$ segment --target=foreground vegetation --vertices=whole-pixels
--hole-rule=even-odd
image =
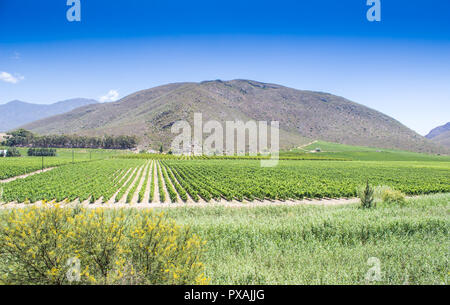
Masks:
[[[73,257],[79,259],[79,279],[75,283],[94,284],[142,284],[146,283],[173,284],[177,283],[246,284],[449,284],[448,246],[450,194],[436,194],[408,199],[404,204],[379,204],[376,208],[364,209],[358,204],[343,206],[291,206],[240,208],[191,208],[164,209],[164,216],[157,211],[130,209],[115,210],[70,208],[27,208],[0,211],[0,281],[5,284],[58,284],[71,283],[76,275]],[[369,276],[370,270],[379,271],[380,278]]]
[[[82,208],[72,209],[48,205],[43,208],[34,207],[23,209],[15,209],[0,213],[0,284],[204,284],[208,281],[203,272],[202,255],[204,242],[187,227],[180,227],[162,213],[156,214],[150,210],[133,213],[121,211],[105,211],[104,209],[86,210]]]
[[[373,209],[361,209],[359,205],[333,207],[329,206],[296,206],[245,208],[182,208],[166,210],[169,216],[175,219],[179,224],[190,225],[195,232],[208,242],[205,256],[206,274],[211,280],[211,284],[365,284],[367,272],[374,267],[372,258],[368,265],[369,258],[374,257],[380,261],[381,280],[372,284],[449,284],[449,242],[448,235],[450,227],[448,216],[450,205],[450,194],[438,194],[409,199],[403,207],[395,204],[387,205],[378,205]]]

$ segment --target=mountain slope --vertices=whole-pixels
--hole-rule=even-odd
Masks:
[[[431,132],[427,135],[425,137],[433,141],[434,142],[439,144],[450,148],[450,122],[447,123],[447,124],[437,127],[430,131]]]
[[[246,80],[221,81],[217,80],[198,83],[179,83],[166,85],[134,93],[114,103],[90,105],[61,115],[28,124],[23,127],[41,134],[60,133],[74,133],[92,135],[101,135],[105,133],[118,134],[137,134],[145,144],[149,143],[154,147],[162,143],[169,145],[173,136],[170,132],[170,128],[175,121],[181,120],[193,121],[193,112],[202,112],[204,122],[213,119],[223,122],[229,120],[278,120],[280,124],[281,147],[290,147],[305,143],[310,139],[318,139],[346,144],[393,148],[425,152],[442,152],[442,148],[421,136],[390,117],[379,112],[341,97],[326,93],[298,90],[278,85]]]
[[[90,104],[98,103],[97,101],[90,99],[77,98],[63,101],[52,104],[36,104],[28,103],[16,100],[0,106],[0,131],[8,131],[16,128],[20,126],[43,118],[52,116],[70,111],[76,108]]]

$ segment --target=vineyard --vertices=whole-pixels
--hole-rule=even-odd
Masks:
[[[220,160],[205,158],[179,160],[175,158],[167,157],[163,159],[135,158],[126,157],[62,165],[50,171],[0,185],[3,189],[0,202],[21,202],[56,201],[96,203],[155,203],[227,201],[292,200],[315,198],[331,198],[354,197],[358,186],[369,180],[373,185],[388,185],[409,195],[450,192],[450,162],[367,162],[353,161],[283,160],[275,168],[261,168],[259,160],[238,160],[230,159]]]
[[[117,152],[106,150],[91,150],[77,149],[73,150],[67,149],[57,149],[57,157],[31,157],[7,158],[0,158],[0,180],[1,180],[37,171],[43,168],[48,168],[68,164],[73,162],[75,163],[103,159],[117,154]],[[22,155],[27,155],[27,149],[20,148],[19,150]]]

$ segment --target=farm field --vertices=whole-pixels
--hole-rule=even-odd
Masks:
[[[420,153],[390,149],[361,146],[356,146],[320,141],[315,141],[314,143],[301,148],[294,149],[289,151],[280,152],[280,157],[294,157],[300,155],[313,155],[319,158],[341,159],[365,161],[427,161],[450,162],[450,156],[444,156]],[[319,148],[321,152],[312,152]]]
[[[42,169],[42,157],[31,157],[27,156],[27,148],[18,148],[19,151],[23,157],[9,158],[0,158],[0,180],[1,180],[33,172]],[[74,149],[73,160],[75,163],[107,158],[119,153],[118,151],[94,149]],[[53,157],[44,157],[44,168],[48,168],[66,164],[72,163],[72,149],[57,149],[57,156]],[[7,147],[3,147],[2,149],[7,149]]]
[[[167,159],[163,160],[143,159],[114,158],[63,165],[47,172],[3,184],[0,202],[31,202],[56,200],[60,202],[64,200],[97,203],[119,203],[189,202],[227,200],[247,201],[270,200],[298,200],[306,198],[329,198],[356,197],[356,188],[369,180],[372,185],[386,185],[410,195],[450,192],[450,162],[374,161],[336,161],[288,160],[280,161],[278,166],[273,168],[261,168],[258,160],[212,160],[208,159],[188,160]]]

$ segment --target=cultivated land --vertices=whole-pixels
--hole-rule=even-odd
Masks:
[[[223,200],[234,201],[289,200],[300,200],[304,199],[354,197],[358,186],[362,185],[368,178],[373,185],[387,185],[411,195],[446,192],[450,192],[450,162],[362,161],[281,160],[276,168],[262,168],[257,160],[173,160],[129,159],[119,158],[63,165],[46,172],[3,184],[2,202],[18,202],[57,201],[103,203],[120,203],[197,202],[202,201],[211,202]],[[155,188],[159,195],[155,197]]]
[[[369,180],[372,185],[386,185],[410,195],[450,192],[450,157],[364,147],[357,147],[325,142],[316,142],[302,149],[311,150],[319,147],[321,152],[309,153],[294,151],[282,152],[278,166],[271,168],[260,167],[260,157],[204,157],[179,157],[170,155],[128,154],[116,151],[79,149],[75,150],[58,149],[56,157],[44,157],[44,167],[56,169],[2,184],[1,202],[22,202],[57,201],[103,203],[166,203],[221,202],[226,201],[249,202],[296,200],[330,198],[350,198],[356,196],[356,188]],[[0,179],[8,179],[34,172],[42,168],[42,159],[38,157],[0,158]],[[20,149],[22,154],[26,154],[26,149]]]
[[[66,164],[82,162],[104,159],[117,154],[119,152],[110,150],[90,149],[57,149],[57,157],[44,157],[43,163],[41,157],[27,157],[27,148],[17,148],[23,157],[17,158],[0,158],[0,181],[40,170],[42,167],[49,168]],[[8,149],[8,147],[0,147],[0,150],[4,149]]]
[[[143,209],[152,208],[163,211],[181,225],[187,225],[206,242],[203,259],[206,274],[213,284],[365,284],[367,271],[373,266],[367,263],[373,256],[380,261],[381,279],[375,284],[448,284],[448,233],[450,225],[448,218],[450,203],[450,157],[364,147],[355,147],[319,141],[297,150],[282,152],[278,167],[272,168],[260,168],[260,157],[177,157],[169,155],[132,154],[114,151],[92,153],[88,150],[75,150],[75,164],[71,163],[72,150],[58,150],[58,157],[45,157],[46,166],[56,167],[46,172],[1,184],[0,213],[10,213],[16,207],[25,208],[34,203],[40,205],[47,201],[61,202],[63,207],[77,207],[79,202],[88,207],[131,207],[123,210],[132,215],[143,213]],[[374,185],[386,185],[412,196],[403,205],[377,202],[376,208],[362,209],[357,199],[344,200],[356,196],[356,188],[368,180]],[[0,158],[0,174],[7,177],[12,175],[13,171],[20,173],[34,172],[42,159],[38,157]],[[307,153],[319,147],[321,152]],[[106,216],[114,210],[106,209]]]

